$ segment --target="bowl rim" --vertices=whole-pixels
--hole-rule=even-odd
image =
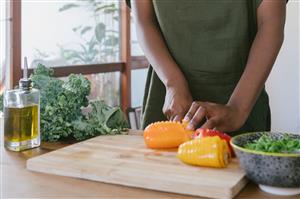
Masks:
[[[255,154],[261,155],[272,156],[289,157],[300,157],[300,154],[296,153],[280,153],[268,152],[256,151],[251,149],[247,149],[237,145],[232,142],[239,137],[241,137],[245,135],[260,133],[266,133],[266,131],[261,131],[259,132],[251,132],[245,133],[232,137],[231,141],[230,139],[230,144],[232,147],[244,152]],[[269,133],[283,133],[281,132],[274,132],[270,131]],[[291,133],[287,133],[289,134],[298,135],[300,136],[299,134]]]

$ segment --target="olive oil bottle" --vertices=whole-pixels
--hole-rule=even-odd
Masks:
[[[6,91],[4,94],[4,135],[5,147],[10,150],[16,151],[20,151],[40,146],[40,133],[39,120],[40,116],[39,109],[39,90],[32,88],[32,84],[31,80],[27,76],[27,72],[28,68],[27,64],[27,60],[25,57],[24,64],[25,62],[23,78],[19,82],[19,87],[18,89]]]

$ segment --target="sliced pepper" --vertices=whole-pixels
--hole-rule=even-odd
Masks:
[[[162,121],[164,122],[159,122],[153,123],[147,126],[144,131],[144,141],[147,146],[147,147],[155,149],[174,148],[176,148],[181,144],[187,141],[192,139],[193,131],[186,130],[185,128],[186,124],[180,122]]]
[[[235,157],[234,151],[231,146],[230,143],[231,137],[227,134],[220,131],[209,129],[204,129],[200,128],[196,130],[193,137],[196,138],[209,137],[214,136],[218,136],[222,139],[226,141],[230,150],[232,158],[233,157]]]
[[[183,162],[187,164],[195,165],[200,166],[214,167],[219,168],[223,168],[227,166],[229,162],[230,158],[230,152],[227,144],[225,140],[223,140],[218,136],[214,136],[212,137],[208,137],[198,138],[184,143],[179,146],[177,157]]]

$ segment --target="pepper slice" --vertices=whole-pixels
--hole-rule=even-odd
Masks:
[[[225,140],[223,140],[218,136],[214,136],[212,137],[208,137],[198,138],[184,143],[179,146],[177,157],[183,162],[187,164],[195,165],[200,166],[214,167],[219,168],[223,168],[227,166],[229,162],[230,158],[230,152],[227,144]]]
[[[231,137],[227,134],[220,131],[209,129],[204,129],[200,128],[196,130],[193,136],[193,138],[201,138],[205,137],[218,136],[222,139],[226,141],[230,150],[232,158],[233,157],[235,157],[234,151],[231,146],[230,143]]]

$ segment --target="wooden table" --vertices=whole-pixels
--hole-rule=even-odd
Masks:
[[[77,198],[90,198],[94,197],[101,198],[152,198],[162,198],[166,199],[183,198],[187,199],[190,198],[199,198],[197,197],[186,196],[162,192],[148,190],[121,186],[102,183],[84,180],[33,172],[26,170],[25,165],[27,159],[65,146],[71,143],[59,143],[51,144],[45,143],[39,148],[34,149],[21,152],[20,153],[8,151],[3,148],[3,144],[1,141],[1,166],[2,170],[1,175],[2,182],[1,189],[2,187],[0,198],[19,198],[23,197],[30,198],[44,198],[55,197],[64,198],[68,197]],[[278,197],[262,192],[254,183],[249,183],[236,198],[253,198],[257,199],[274,198],[281,198],[283,197]],[[289,197],[292,198],[299,198],[297,197]]]
[[[142,189],[109,184],[90,181],[60,176],[51,175],[28,171],[26,168],[26,160],[32,157],[40,155],[63,147],[73,143],[43,143],[41,147],[21,152],[11,152],[3,148],[3,121],[0,114],[0,198],[68,198],[110,198],[151,199],[155,198],[158,199],[191,199],[195,198],[199,199],[199,197],[194,197]],[[274,196],[263,192],[253,183],[249,183],[240,193],[236,198],[245,199],[253,198],[258,199],[283,198],[278,196]],[[297,199],[300,197],[297,196],[288,198]]]

